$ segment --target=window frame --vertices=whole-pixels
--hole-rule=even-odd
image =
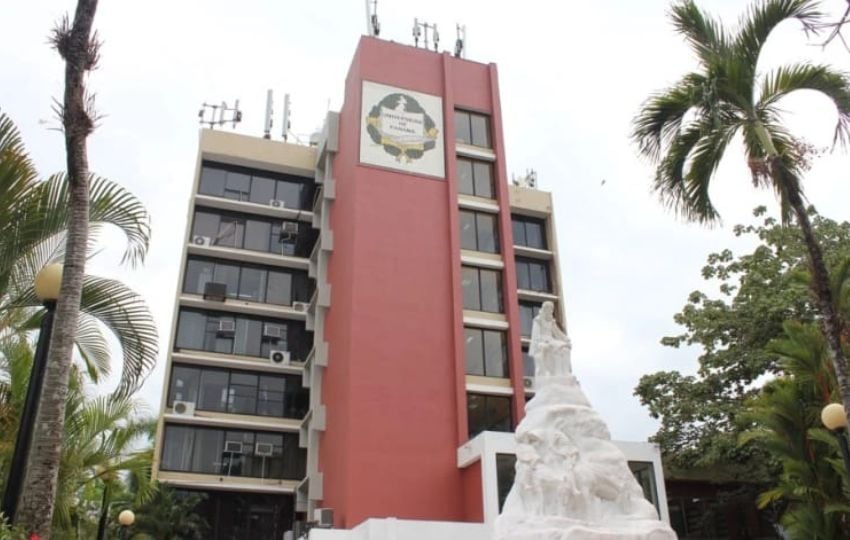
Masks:
[[[216,282],[216,270],[219,265],[226,266],[234,266],[237,270],[235,291],[232,291],[228,283],[226,297],[242,301],[249,301],[271,305],[291,306],[295,302],[308,302],[315,289],[315,283],[306,271],[294,269],[267,266],[243,263],[236,261],[189,255],[186,263],[181,290],[183,294],[204,295],[199,272],[198,286],[197,290],[193,290],[189,281],[191,267],[196,264],[201,265],[211,265],[210,279],[202,283]],[[263,276],[262,281],[266,284],[260,292],[261,300],[247,300],[242,293],[243,275],[245,270],[260,271]],[[289,288],[284,296],[288,296],[288,303],[269,301],[272,275],[279,275],[283,276],[284,283],[288,275]]]
[[[467,375],[499,378],[509,378],[507,338],[505,331],[487,329],[475,327],[464,327],[465,349],[465,363]],[[488,337],[498,336],[499,341],[498,354],[499,358],[490,358],[491,351],[488,346]],[[475,353],[481,358],[470,359],[470,336],[474,332],[477,336],[478,347]],[[480,366],[480,372],[475,372],[471,365],[473,361]]]
[[[515,264],[517,279],[517,288],[537,292],[552,293],[552,283],[549,262],[545,260],[523,257],[515,257]],[[532,273],[532,265],[542,270],[544,283],[542,288],[534,287],[534,277]],[[522,283],[524,275],[526,283]]]
[[[464,309],[484,312],[489,313],[504,313],[503,274],[501,270],[492,269],[466,265],[462,265],[462,283],[464,302]],[[467,298],[466,275],[471,272],[475,273],[474,283],[476,284],[472,292],[475,296],[475,301],[473,306],[467,305]],[[495,295],[491,294],[485,294],[485,281],[483,278],[482,273],[488,276],[494,275],[496,280],[495,291]],[[486,309],[485,299],[495,296],[497,304],[494,309]]]
[[[313,244],[318,236],[318,232],[299,220],[289,219],[279,219],[200,206],[196,206],[192,216],[191,236],[205,236],[210,238],[212,246],[228,248],[279,255],[299,257],[308,257]],[[249,229],[261,225],[268,226],[269,234],[264,249],[253,247],[246,247]],[[205,221],[209,215],[217,219],[216,231],[198,230],[198,228],[208,226],[212,229],[212,222],[199,225],[199,217],[204,217]],[[297,223],[298,233],[282,233],[282,224],[286,222]],[[232,231],[222,227],[223,221],[232,226]],[[219,240],[234,238],[232,243],[224,243]],[[258,239],[263,240],[263,234]]]
[[[492,130],[492,120],[490,115],[484,113],[463,109],[455,109],[454,113],[455,127],[455,139],[457,143],[465,144],[481,148],[492,149],[492,143],[493,139]],[[484,124],[483,134],[485,140],[481,140],[476,135],[475,125],[473,120],[483,120]],[[459,137],[461,131],[458,127],[459,122],[467,128],[463,130],[470,135],[468,140]]]
[[[285,207],[294,210],[308,210],[312,202],[312,193],[315,189],[314,180],[307,177],[227,164],[209,160],[203,160],[198,181],[197,194],[255,204],[269,205],[271,200],[283,201]],[[234,190],[230,183],[230,175],[242,175],[248,178],[245,186]],[[205,176],[215,174],[223,174],[220,191],[205,181]],[[285,191],[290,189],[295,185],[297,201],[292,201],[293,196]],[[274,182],[271,197],[264,199],[268,193],[269,181]],[[266,195],[259,199],[258,191],[263,191]],[[266,183],[262,188],[255,184]]]
[[[511,397],[498,395],[469,392],[467,395],[467,418],[468,438],[471,439],[484,431],[492,431],[511,432],[513,425],[513,418]],[[476,431],[472,429],[472,417],[469,413],[472,397],[482,399],[485,415],[484,427]],[[489,417],[492,410],[489,404],[490,400],[502,401],[507,404],[507,416],[499,419],[490,419]],[[499,423],[505,423],[500,426]]]
[[[484,198],[494,200],[496,199],[496,193],[494,177],[494,167],[492,162],[464,157],[457,157],[457,182],[459,194]],[[483,183],[484,179],[479,179],[477,172],[482,166],[488,171],[486,181],[487,181],[485,193],[480,193],[479,186],[479,180]],[[464,181],[462,183],[461,167],[461,163],[469,163],[469,171],[470,185],[467,191]]]
[[[549,247],[546,223],[546,219],[519,215],[511,215],[513,239],[514,246],[517,246],[548,251]],[[540,227],[540,246],[533,245],[529,245],[528,238],[528,225],[535,225]],[[521,234],[518,234],[518,227],[521,227]]]
[[[475,251],[479,251],[485,253],[499,254],[501,252],[500,243],[499,214],[463,209],[459,211],[460,239],[461,249]],[[475,239],[475,247],[470,247],[463,244],[463,215],[469,215],[473,216],[472,223],[474,227]],[[479,218],[493,219],[493,227],[492,234],[493,246],[493,250],[486,249],[482,249],[482,244],[487,243],[482,241],[482,227]]]

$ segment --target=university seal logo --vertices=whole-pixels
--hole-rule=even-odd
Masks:
[[[435,122],[414,97],[404,93],[391,93],[382,98],[377,104],[372,107],[365,119],[367,132],[374,143],[381,145],[386,153],[394,157],[397,162],[411,163],[422,158],[425,153],[435,148],[439,131]]]

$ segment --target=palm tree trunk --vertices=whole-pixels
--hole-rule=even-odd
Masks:
[[[78,0],[73,23],[70,29],[60,27],[55,37],[55,45],[66,62],[64,99],[62,113],[66,145],[67,177],[70,185],[69,196],[70,217],[67,226],[66,252],[61,290],[57,305],[44,386],[39,406],[26,477],[17,521],[45,540],[50,536],[64,431],[65,406],[85,268],[88,237],[89,197],[88,187],[89,173],[85,140],[94,127],[86,107],[84,77],[96,60],[96,50],[91,41],[92,26],[98,0]]]
[[[815,298],[817,308],[821,316],[820,323],[828,345],[828,352],[834,368],[838,388],[844,408],[850,423],[850,380],[847,373],[847,361],[843,353],[841,337],[846,325],[837,312],[822,251],[816,239],[800,192],[796,185],[796,179],[788,179],[786,174],[777,166],[776,173],[785,177],[777,184],[785,186],[786,198],[796,217],[808,252],[811,274],[811,289]]]

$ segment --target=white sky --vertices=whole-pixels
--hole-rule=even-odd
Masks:
[[[658,339],[679,331],[672,319],[693,289],[705,287],[699,273],[709,252],[728,247],[747,247],[732,236],[731,225],[749,220],[753,206],[774,203],[770,194],[753,192],[742,156],[732,151],[720,169],[712,194],[725,220],[724,226],[711,229],[681,222],[662,208],[648,191],[652,169],[637,159],[628,137],[630,121],[644,98],[695,66],[688,50],[667,21],[668,0],[576,2],[457,0],[379,0],[382,38],[410,44],[413,17],[440,25],[442,49],[453,47],[455,22],[467,24],[468,58],[498,65],[509,171],[537,170],[542,189],[553,191],[575,371],[591,401],[609,423],[614,438],[636,440],[652,435],[656,426],[632,394],[640,375],[662,369],[695,370],[697,351],[662,348]],[[339,110],[347,67],[365,23],[364,1],[285,2],[266,0],[148,0],[144,2],[101,2],[95,25],[104,41],[101,67],[89,80],[105,118],[89,143],[91,170],[124,185],[144,201],[153,218],[153,240],[146,267],[135,272],[118,266],[119,250],[107,248],[90,266],[90,272],[122,279],[147,298],[161,331],[161,360],[141,394],[154,410],[159,406],[182,240],[197,143],[197,112],[201,102],[239,99],[245,116],[238,132],[261,135],[266,88],[275,88],[279,104],[285,92],[291,93],[294,131],[305,135],[317,128],[327,109]],[[43,175],[64,169],[64,146],[51,111],[52,100],[62,96],[63,64],[45,42],[55,20],[75,6],[72,0],[44,0],[4,5],[4,27],[0,37],[0,106],[17,124]],[[846,220],[848,157],[840,153],[821,159],[806,179],[807,194],[823,214]],[[824,52],[807,44],[797,25],[789,24],[771,37],[765,64],[808,57],[849,68],[850,54],[836,45]],[[803,95],[786,103],[791,127],[823,147],[830,144],[835,112],[821,100]],[[736,0],[702,0],[701,5],[732,23],[746,3]],[[847,4],[842,0],[823,0],[835,19]],[[120,245],[121,237],[108,234],[105,244]]]

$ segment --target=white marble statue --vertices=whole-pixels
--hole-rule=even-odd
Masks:
[[[554,318],[554,305],[547,301],[534,321],[530,351],[535,363],[535,396],[526,405],[526,415],[516,430],[517,456],[515,481],[496,524],[495,540],[666,540],[677,538],[668,525],[659,520],[654,506],[646,500],[622,453],[611,441],[607,427],[585,397],[571,371],[571,345],[568,335],[559,328]]]

